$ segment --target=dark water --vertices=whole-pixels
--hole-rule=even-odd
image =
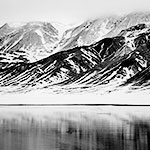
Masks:
[[[69,108],[47,108],[43,107],[39,108],[6,108],[0,108],[0,150],[150,150],[150,117],[144,110],[149,108],[142,109],[138,108],[135,110],[132,108],[129,109],[125,107],[120,108],[116,108],[107,107],[103,108],[99,107],[95,107],[89,108],[83,107],[75,108],[77,107]]]

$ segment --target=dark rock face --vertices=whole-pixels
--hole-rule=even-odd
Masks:
[[[114,38],[106,38],[95,44],[90,47],[92,47],[98,52],[102,59],[104,59],[112,55],[112,54],[116,54],[114,53],[119,49],[125,44],[124,37],[116,37]]]

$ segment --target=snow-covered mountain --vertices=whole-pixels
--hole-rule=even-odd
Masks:
[[[57,30],[50,25],[50,28],[46,23],[46,27],[42,24],[39,29],[36,22],[36,28],[34,23],[30,23],[30,26],[26,25],[11,25],[4,25],[1,29],[6,30],[1,33],[1,56],[2,54],[0,65],[0,87],[15,87],[24,90],[26,87],[29,91],[33,88],[47,88],[60,87],[60,90],[67,88],[71,91],[78,88],[81,90],[94,89],[92,88],[101,89],[111,91],[112,87],[116,90],[128,85],[131,89],[140,88],[148,88],[150,84],[150,28],[149,15],[144,14],[131,14],[125,17],[115,18],[117,17],[110,17],[108,23],[108,18],[103,18],[101,21],[87,24],[87,22],[75,28],[72,28],[64,33],[64,40],[58,42],[55,46],[59,43],[60,49],[53,48],[51,53],[46,53],[49,55],[34,61],[30,60],[25,50],[22,50],[25,55],[21,55],[21,48],[24,46],[36,46],[35,51],[36,53],[39,49],[37,47],[43,45],[41,38],[45,34],[44,41],[48,40],[48,43],[54,41],[60,41],[55,37],[58,37]],[[8,61],[8,54],[18,56],[17,61]],[[48,33],[53,40],[45,38]],[[31,57],[31,49],[27,49]],[[15,34],[16,29],[20,32]],[[3,41],[3,37],[8,37]],[[5,55],[7,59],[3,60]],[[96,30],[93,30],[95,25]],[[82,35],[83,38],[78,38]],[[65,34],[70,32],[70,34]],[[67,42],[65,46],[65,41]],[[39,33],[42,32],[42,35]],[[18,55],[15,53],[18,52]],[[13,39],[11,43],[11,39]]]
[[[150,46],[150,25],[142,24],[138,24],[138,25],[122,30],[118,36],[103,39],[91,45],[87,46],[82,46],[67,50],[58,52],[46,58],[40,60],[33,63],[24,63],[11,64],[8,66],[4,65],[1,70],[0,75],[0,85],[3,86],[19,86],[23,87],[28,86],[32,87],[36,86],[47,87],[55,85],[61,85],[59,86],[70,85],[78,85],[90,87],[113,84],[118,86],[122,86],[131,83],[136,85],[137,81],[141,85],[146,82],[149,78],[150,52],[149,50]]]
[[[89,20],[76,27],[70,29],[65,32],[62,38],[59,43],[59,50],[65,50],[78,46],[86,46],[94,43],[104,38],[117,36],[121,31],[130,27],[138,24],[150,22],[150,13],[148,12],[144,12],[146,13],[132,13],[127,15],[121,16],[116,16],[102,17],[98,19],[95,19]]]
[[[3,25],[0,29],[0,52],[1,62],[9,62],[13,63],[20,62],[34,62],[44,58],[50,55],[54,50],[54,48],[59,39],[59,31],[53,26],[49,23],[45,22],[28,22],[26,23],[7,23]]]

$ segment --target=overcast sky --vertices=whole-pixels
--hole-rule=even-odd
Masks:
[[[66,24],[78,22],[83,20],[90,16],[107,14],[118,13],[125,13],[138,10],[146,10],[146,11],[150,10],[150,4],[149,0],[0,0],[0,24],[7,22],[31,21],[57,21]]]

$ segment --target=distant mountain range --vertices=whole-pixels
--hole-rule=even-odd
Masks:
[[[77,46],[90,45],[104,38],[117,36],[121,31],[130,27],[138,24],[150,22],[150,13],[146,12],[148,13],[133,13],[123,16],[109,16],[103,17],[96,19],[89,20],[76,27],[66,30],[60,42],[59,43],[59,48],[62,50],[66,50]]]
[[[82,24],[78,26],[65,31],[62,37],[60,37],[58,29],[53,26],[49,23],[35,22],[31,22],[19,25],[14,25],[6,24],[0,28],[0,84],[3,92],[3,87],[11,88],[14,87],[23,90],[21,91],[39,88],[52,88],[56,86],[65,89],[67,86],[70,92],[78,87],[82,90],[94,88],[98,89],[106,87],[110,91],[116,89],[116,90],[128,85],[132,89],[144,89],[149,87],[150,71],[150,13],[133,13],[128,15],[120,17],[115,16],[86,21]]]
[[[59,36],[59,32],[52,24],[44,22],[29,22],[27,23],[7,23],[3,25],[0,29],[0,53],[1,61],[6,62],[15,62],[13,63],[20,62],[34,62],[44,58],[48,56],[53,53],[54,49],[54,48],[60,37]]]

